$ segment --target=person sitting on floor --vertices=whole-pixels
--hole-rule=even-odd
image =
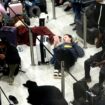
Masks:
[[[58,42],[57,40],[56,43],[54,40],[54,44],[59,46],[55,47],[54,50],[53,48],[55,61],[54,64],[54,70],[55,68],[54,73],[54,77],[56,78],[61,77],[61,61],[64,61],[64,69],[68,72],[69,72],[69,68],[74,65],[77,60],[78,57],[83,57],[84,56],[84,52],[82,48],[79,46],[78,45],[78,44],[74,42],[72,36],[68,34],[65,34],[63,38],[64,42],[63,43],[59,45],[58,45],[59,40]]]
[[[3,75],[9,75],[9,84],[12,85],[14,81],[14,75],[16,75],[18,73],[21,60],[18,52],[15,46],[14,46],[5,39],[7,38],[1,37],[0,40],[0,70]]]
[[[85,80],[87,82],[91,82],[90,70],[91,68],[89,67],[100,67],[99,81],[99,85],[102,86],[105,79],[105,35],[103,34],[105,34],[104,30],[100,29],[100,35],[99,33],[98,39],[96,43],[96,48],[98,48],[102,47],[101,51],[98,52],[91,56],[89,56],[91,57],[87,59],[87,61],[86,59],[84,63],[85,77],[81,80]]]

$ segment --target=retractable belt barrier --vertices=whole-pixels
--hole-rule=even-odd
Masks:
[[[10,101],[5,93],[1,87],[0,85],[0,105],[2,105],[1,93],[3,93],[3,94],[7,100],[9,104],[9,105],[13,105]]]
[[[29,39],[30,39],[31,64],[32,63],[32,65],[35,65],[35,62],[34,62],[34,53],[33,53],[33,37],[32,37],[32,33],[30,27],[28,27],[28,25],[21,20],[19,16],[17,16],[18,18],[26,26],[26,28],[28,28],[29,29]],[[61,73],[62,73],[62,78],[61,78],[61,89],[64,96],[65,96],[65,80],[64,80],[64,61],[61,61]],[[78,80],[70,72],[67,72],[77,82]],[[43,45],[47,51],[53,56],[54,56],[42,42]],[[9,8],[12,10],[13,13],[16,15],[16,13],[12,10],[12,8],[10,7]],[[41,40],[38,37],[36,37],[39,40],[39,42],[41,42]],[[86,91],[86,93],[90,93]],[[6,98],[8,99],[5,95]],[[54,18],[55,18],[55,15]],[[53,0],[54,1],[54,0]],[[85,20],[85,19],[84,19]],[[86,25],[85,26],[86,26]],[[86,28],[86,27],[85,28]],[[85,34],[86,34],[86,33]],[[3,91],[3,90],[2,90]]]

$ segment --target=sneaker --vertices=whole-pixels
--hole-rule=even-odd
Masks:
[[[60,74],[59,70],[54,70],[54,78],[57,79],[61,79],[61,72]]]
[[[70,26],[72,26],[76,24],[75,22],[73,23],[71,23]]]
[[[55,76],[54,75],[54,79],[59,79],[63,78],[59,75]]]
[[[62,77],[62,75],[60,71],[58,74],[58,79],[61,79]]]
[[[54,70],[54,76],[58,76],[58,70]]]
[[[80,80],[85,81],[89,83],[90,81],[91,83],[91,77],[89,78],[85,78],[84,76],[84,78]]]
[[[60,71],[58,74],[58,76],[60,76],[61,78],[62,75]]]
[[[58,74],[55,79],[61,79],[62,77],[62,76],[61,72],[58,72]]]

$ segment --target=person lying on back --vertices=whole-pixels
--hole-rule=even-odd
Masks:
[[[64,61],[64,67],[66,71],[69,71],[69,68],[74,65],[77,60],[78,57],[83,57],[84,56],[84,52],[82,48],[76,43],[74,42],[72,36],[68,34],[65,34],[63,37],[63,43],[59,45],[53,49],[54,53],[55,60],[54,65],[54,70],[55,68],[54,72],[54,76],[61,76],[61,61]],[[55,42],[57,43],[54,43],[56,46],[58,42]]]

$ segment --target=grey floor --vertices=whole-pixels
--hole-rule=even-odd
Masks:
[[[18,99],[19,103],[18,105],[30,105],[27,101],[26,99],[28,95],[28,91],[27,90],[22,84],[26,82],[27,80],[31,80],[36,81],[38,85],[52,85],[58,87],[61,91],[61,79],[54,79],[53,74],[54,67],[50,64],[44,65],[37,65],[36,47],[34,45],[34,52],[35,66],[32,66],[30,55],[30,47],[26,45],[20,45],[16,48],[21,48],[22,51],[19,50],[19,53],[21,57],[22,61],[22,70],[27,72],[25,74],[21,72],[15,77],[14,85],[12,85],[12,86],[8,84],[8,78],[6,77],[0,80],[0,85],[8,97],[9,95],[13,95]],[[83,47],[85,52],[85,56],[83,58],[79,58],[76,63],[71,69],[70,67],[70,71],[78,80],[81,79],[84,75],[84,60],[88,58],[89,56],[94,54],[95,53],[101,49],[96,49],[94,45],[91,45],[87,44],[87,48],[84,48],[84,44],[81,42],[83,42],[77,35],[75,31],[71,31],[73,27],[68,24],[73,23],[74,17],[72,10],[69,12],[64,12],[64,10],[65,6],[56,7],[56,19],[54,19],[52,9],[52,4],[50,0],[47,0],[48,12],[49,19],[46,25],[54,34],[62,36],[67,33],[72,35],[74,38],[75,39],[79,39],[79,40],[78,44],[82,47]],[[69,74],[65,73],[65,99],[66,99],[68,103],[72,100],[73,100],[73,84],[75,81]],[[90,88],[94,83],[98,82],[99,68],[92,68],[91,73],[92,78],[92,82],[88,84]],[[37,18],[31,18],[31,26],[38,25],[39,19]],[[8,105],[8,102],[2,93],[1,94],[2,102],[3,104],[1,105]]]

